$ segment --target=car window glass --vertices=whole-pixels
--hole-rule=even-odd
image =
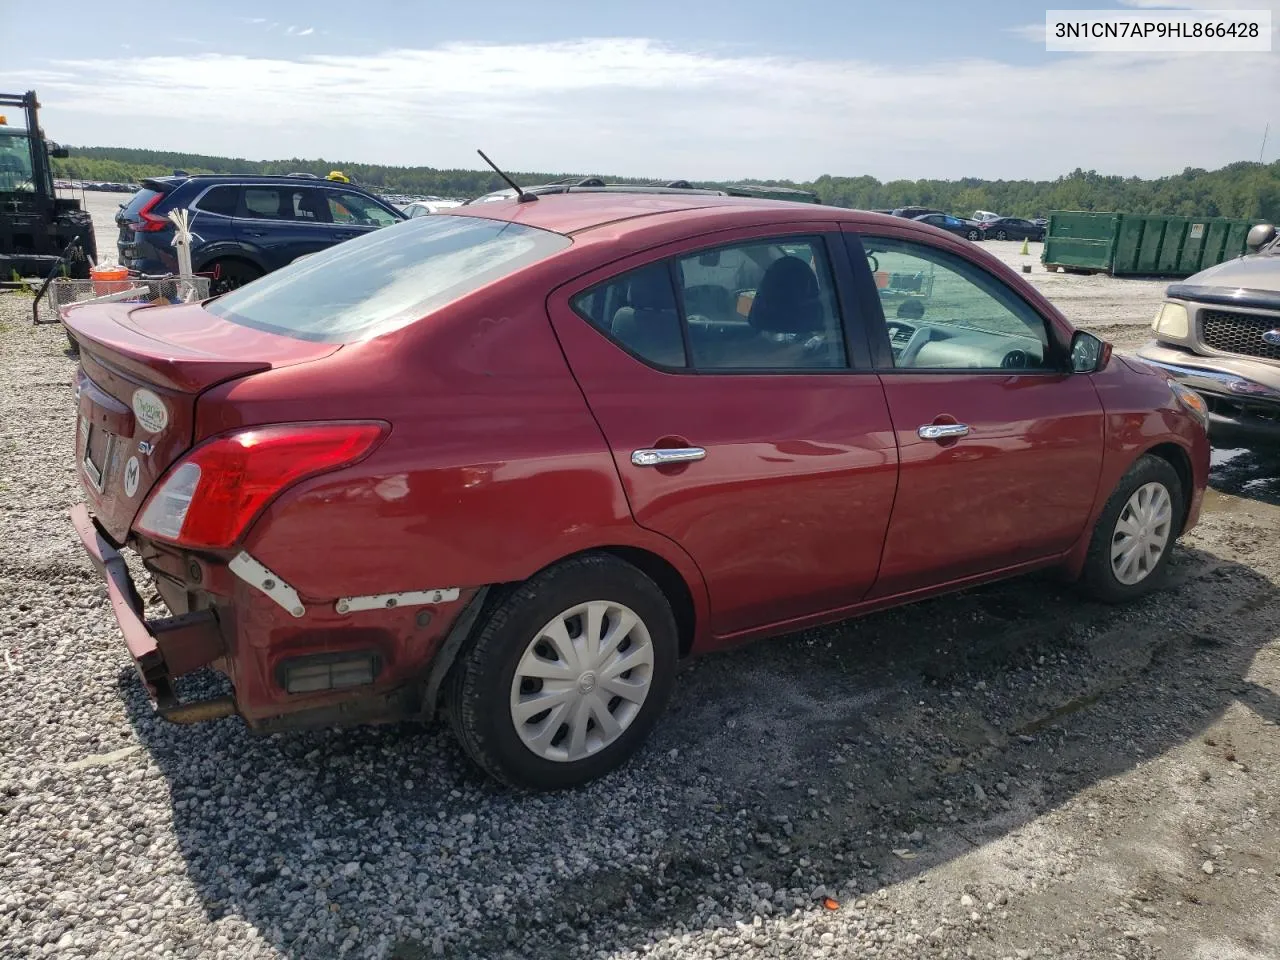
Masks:
[[[820,240],[806,238],[782,241],[756,241],[704,251],[677,260],[677,271],[693,366],[700,369],[822,369],[848,366],[832,276],[824,245]]]
[[[643,359],[660,366],[684,367],[687,363],[679,316],[668,264],[663,261],[621,275],[576,296],[572,303],[574,310],[603,332]]]
[[[1045,369],[1052,366],[1045,319],[997,279],[968,261],[927,245],[885,238],[863,237],[863,244],[871,263],[890,338],[895,368],[974,369]]]
[[[289,201],[287,205],[293,219],[314,222],[328,222],[328,207],[323,198],[316,190],[305,188],[297,188],[286,192]]]
[[[244,192],[244,203],[246,215],[253,218],[278,219],[291,217],[286,208],[282,208],[282,197],[280,191],[273,187],[245,187]]]
[[[198,210],[230,217],[235,215],[239,199],[240,187],[232,185],[214,186],[204,194],[195,205]]]
[[[388,226],[398,222],[394,216],[370,199],[354,193],[331,191],[328,198],[331,217],[335,223],[369,226]]]
[[[393,231],[376,230],[308,256],[207,303],[205,309],[214,316],[257,329],[320,342],[346,343],[377,336],[412,323],[464,296],[568,247],[572,240],[562,235],[518,224],[475,217],[435,216],[408,221]]]

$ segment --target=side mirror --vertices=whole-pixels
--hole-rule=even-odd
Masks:
[[[1246,247],[1252,254],[1257,252],[1276,237],[1277,231],[1274,225],[1266,223],[1254,225],[1249,231],[1246,240]]]
[[[58,159],[64,159],[69,157],[69,149],[51,142],[48,144],[50,157]]]
[[[1085,331],[1077,331],[1073,336],[1070,353],[1071,367],[1073,373],[1096,373],[1106,368],[1112,353],[1112,345]]]
[[[712,251],[706,252],[699,255],[698,260],[699,264],[703,266],[718,266],[720,261],[720,253],[717,249]]]

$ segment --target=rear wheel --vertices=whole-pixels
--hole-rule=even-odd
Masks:
[[[258,267],[246,261],[232,258],[226,258],[213,261],[204,272],[212,272],[214,276],[210,283],[210,296],[217,296],[238,288],[261,277],[263,273]]]
[[[671,608],[658,586],[638,569],[605,554],[589,554],[552,567],[516,588],[502,600],[452,670],[447,704],[453,729],[468,755],[489,774],[510,785],[539,790],[573,787],[600,776],[624,762],[643,743],[670,696],[678,652],[677,630]]]
[[[1108,602],[1122,602],[1138,598],[1158,588],[1165,577],[1174,542],[1181,532],[1184,498],[1181,481],[1176,471],[1166,460],[1152,455],[1143,455],[1125,474],[1105,506],[1095,528],[1087,558],[1082,582],[1087,591],[1098,599]]]
[[[996,233],[996,239],[1002,241],[1007,239],[1006,231],[1001,230]]]
[[[972,229],[967,232],[966,237],[971,241],[975,241],[979,240],[980,234],[976,229]]]

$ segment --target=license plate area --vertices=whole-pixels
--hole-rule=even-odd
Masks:
[[[87,418],[82,416],[80,424],[83,444],[82,467],[90,483],[99,494],[104,491],[107,466],[110,461],[113,446],[116,438],[104,429],[97,427]]]

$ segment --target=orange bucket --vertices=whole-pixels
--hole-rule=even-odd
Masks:
[[[130,288],[127,268],[118,266],[94,266],[89,270],[95,296],[100,296],[124,291]]]
[[[890,273],[883,271],[877,271],[873,274],[876,287],[881,290],[888,288],[890,280]]]

